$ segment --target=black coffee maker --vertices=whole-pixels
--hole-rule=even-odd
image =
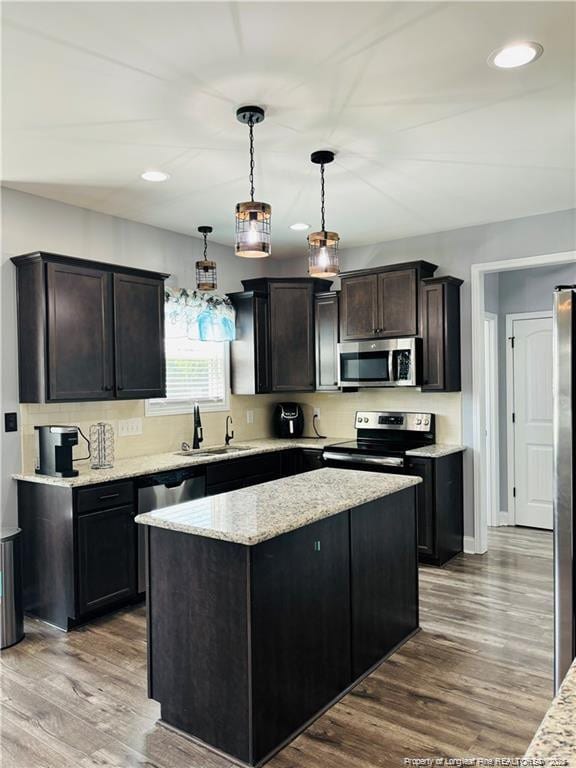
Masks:
[[[73,447],[78,444],[78,428],[71,426],[46,425],[33,427],[37,431],[38,445],[36,473],[57,477],[74,477],[78,475],[78,471],[73,468]]]
[[[277,437],[284,438],[298,438],[302,436],[304,425],[304,417],[302,407],[297,403],[287,402],[277,404],[274,411],[273,422],[274,431]]]

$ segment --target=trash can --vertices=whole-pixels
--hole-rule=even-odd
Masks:
[[[19,642],[24,637],[23,620],[21,544],[21,530],[16,527],[0,529],[0,650],[7,648]]]

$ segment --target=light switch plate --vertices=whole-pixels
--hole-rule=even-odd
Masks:
[[[247,410],[246,413],[246,418],[247,424],[253,424],[254,420],[254,411],[252,410]]]
[[[134,436],[141,435],[143,430],[142,419],[138,417],[129,419],[119,420],[118,425],[118,433],[119,437]]]

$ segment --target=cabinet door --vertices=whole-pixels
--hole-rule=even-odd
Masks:
[[[314,391],[315,381],[313,295],[313,288],[312,284],[290,283],[276,283],[270,285],[270,344],[271,366],[271,388],[272,392],[297,391]]]
[[[391,337],[416,335],[418,331],[417,309],[418,287],[417,270],[400,270],[380,273],[378,277],[378,302],[379,306],[378,319],[379,337]]]
[[[164,308],[163,281],[130,275],[114,274],[115,351],[116,355],[116,390],[118,398],[135,398],[139,399],[161,397],[165,396]]]
[[[415,492],[414,487],[355,508],[350,512],[352,613],[352,673],[354,680],[375,665],[418,626],[418,585]]]
[[[340,337],[342,341],[371,338],[375,336],[379,325],[378,308],[378,276],[374,274],[343,278],[341,286],[341,308]]]
[[[443,390],[445,381],[444,370],[444,286],[438,283],[430,285],[425,285],[422,290],[423,336],[423,375],[422,382],[424,387],[429,390]]]
[[[337,352],[338,336],[338,294],[327,296],[315,296],[315,344],[316,366],[316,391],[322,391],[338,390]]]
[[[134,510],[133,506],[124,506],[79,515],[77,519],[78,606],[79,615],[95,610],[103,606],[124,600],[136,594],[137,579],[136,564],[136,525],[133,518]]]
[[[254,761],[260,760],[350,684],[350,623],[349,562],[349,514],[344,512],[252,547],[252,630]]]
[[[269,327],[269,314],[268,297],[255,295],[254,300],[254,355],[255,377],[255,394],[266,393],[270,393],[270,350]]]
[[[436,557],[436,524],[434,470],[434,459],[411,457],[407,468],[409,473],[421,477],[423,482],[416,486],[418,530],[418,548],[420,553],[432,557]]]
[[[110,274],[101,270],[54,263],[49,263],[46,268],[47,290],[48,401],[101,400],[113,398],[113,354]]]

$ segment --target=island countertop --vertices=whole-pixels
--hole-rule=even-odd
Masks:
[[[185,503],[139,515],[135,518],[137,523],[246,545],[254,545],[346,510],[405,489],[422,482],[419,477],[405,475],[325,468]]]

